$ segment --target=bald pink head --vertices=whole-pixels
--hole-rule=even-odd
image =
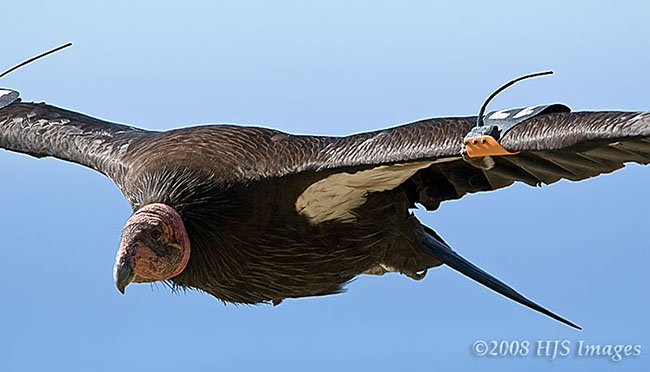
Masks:
[[[181,273],[185,268],[188,262],[190,254],[190,241],[180,215],[168,205],[157,203],[146,205],[138,210],[130,217],[122,231],[122,236],[114,267],[114,279],[119,291],[123,293],[126,286],[132,282],[151,282],[169,279]]]

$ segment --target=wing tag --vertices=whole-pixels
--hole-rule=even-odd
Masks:
[[[519,153],[509,151],[502,146],[499,142],[508,131],[517,125],[531,118],[544,114],[562,112],[570,112],[570,108],[564,104],[551,104],[504,110],[489,112],[484,119],[484,124],[474,127],[465,137],[464,142],[465,146],[464,151],[469,157],[512,155]]]
[[[7,106],[16,101],[19,97],[19,93],[16,91],[10,89],[4,88],[0,88],[0,109],[1,109]]]
[[[520,153],[518,152],[510,152],[498,143],[494,137],[488,135],[479,137],[467,138],[465,139],[466,153],[471,158],[475,157],[490,156],[513,155]]]

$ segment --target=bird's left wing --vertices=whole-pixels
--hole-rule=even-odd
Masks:
[[[520,123],[504,135],[500,142],[506,150],[518,154],[470,159],[462,155],[465,136],[476,123],[476,117],[428,119],[388,129],[342,137],[293,136],[275,132],[252,137],[250,145],[264,150],[267,155],[253,162],[255,169],[249,173],[261,177],[285,176],[305,173],[322,175],[306,188],[296,202],[296,209],[315,223],[331,220],[353,220],[353,209],[364,203],[366,193],[389,190],[404,184],[412,188],[418,202],[430,209],[436,209],[441,201],[459,198],[468,193],[498,189],[519,181],[532,185],[549,184],[562,179],[579,180],[620,169],[627,161],[648,164],[650,160],[650,112],[563,112],[538,115]]]
[[[650,112],[578,112],[573,113],[554,113],[537,116],[521,123],[505,134],[499,143],[507,150],[515,154],[485,158],[471,159],[433,166],[419,173],[412,179],[418,190],[419,202],[429,209],[436,209],[442,201],[460,198],[468,193],[493,190],[508,186],[518,180],[532,186],[554,183],[562,179],[578,181],[622,168],[628,162],[650,164]]]

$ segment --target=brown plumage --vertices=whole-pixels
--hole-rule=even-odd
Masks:
[[[562,179],[579,180],[620,169],[625,162],[650,163],[650,113],[608,112],[550,113],[531,118],[511,129],[499,142],[516,156],[493,156],[486,164],[462,158],[463,138],[477,122],[475,117],[429,119],[389,129],[343,137],[296,136],[270,129],[227,125],[191,127],[161,133],[110,123],[45,104],[15,103],[0,109],[0,148],[40,157],[51,156],[85,165],[110,177],[120,188],[136,213],[152,203],[167,206],[179,214],[190,244],[184,251],[181,235],[172,238],[179,224],[158,215],[149,226],[124,231],[119,257],[133,256],[132,261],[117,259],[116,274],[122,290],[129,281],[166,280],[162,275],[134,280],[133,271],[173,250],[178,265],[178,252],[189,252],[189,262],[170,281],[177,287],[199,289],[227,302],[250,303],[268,302],[279,303],[284,298],[323,295],[339,292],[347,281],[362,273],[381,274],[394,270],[419,280],[429,268],[445,263],[514,300],[568,323],[564,320],[533,303],[463,259],[450,249],[434,231],[423,225],[408,211],[416,202],[433,211],[445,200],[457,199],[468,193],[498,189],[519,181],[532,185],[549,184]]]

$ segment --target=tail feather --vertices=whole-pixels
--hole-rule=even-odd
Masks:
[[[434,257],[453,269],[485,286],[502,295],[518,303],[550,317],[556,320],[579,330],[583,329],[570,321],[554,313],[532,301],[522,295],[514,289],[470,262],[451,249],[432,229],[424,226],[425,231],[423,245],[427,252]]]

